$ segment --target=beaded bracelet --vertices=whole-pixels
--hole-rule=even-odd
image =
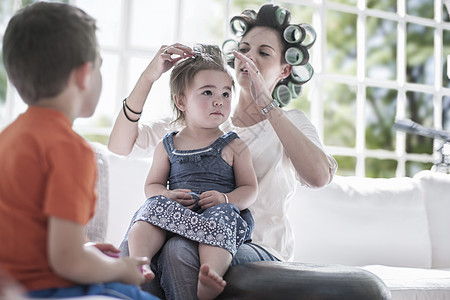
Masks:
[[[123,101],[123,111],[126,118],[131,122],[138,122],[141,116],[140,115],[142,114],[142,110],[141,112],[136,112],[129,107],[126,102],[127,98],[126,97]],[[128,115],[126,111],[127,109],[132,113],[138,115],[140,116],[135,120],[131,119]]]

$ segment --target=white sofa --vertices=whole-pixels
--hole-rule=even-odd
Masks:
[[[377,179],[336,176],[333,182],[325,188],[317,190],[299,187],[297,200],[292,203],[289,213],[296,240],[295,261],[318,264],[334,264],[360,267],[378,276],[388,287],[394,300],[450,299],[450,175],[426,171],[422,171],[412,178]],[[89,227],[88,233],[94,239],[108,241],[118,246],[123,238],[133,214],[145,200],[143,185],[150,166],[150,159],[132,159],[112,154],[102,144],[92,144],[99,155],[100,174],[99,183],[99,211]]]

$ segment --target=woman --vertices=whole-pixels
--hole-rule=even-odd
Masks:
[[[303,184],[315,188],[327,185],[332,179],[337,167],[335,160],[324,152],[314,127],[302,112],[296,110],[284,111],[271,96],[277,84],[285,82],[291,77],[292,66],[285,61],[285,52],[291,46],[283,37],[284,29],[289,26],[290,12],[269,3],[261,7],[258,14],[247,10],[239,17],[245,24],[238,50],[234,51],[236,79],[240,87],[239,101],[229,122],[221,129],[225,131],[235,131],[249,147],[258,181],[258,198],[250,208],[255,220],[255,226],[252,243],[243,244],[233,259],[232,264],[265,260],[293,260],[293,238],[286,214],[290,200],[294,197],[298,179]],[[140,78],[126,102],[127,106],[119,114],[109,140],[109,149],[116,153],[126,155],[144,150],[147,155],[151,155],[157,143],[169,129],[168,121],[136,125],[147,95],[154,81],[175,62],[193,54],[189,47],[178,44],[167,47],[162,47]],[[180,237],[174,237],[167,241],[154,265],[166,298],[171,299],[195,299],[199,262],[197,244]],[[181,205],[190,206],[194,200],[190,197],[179,201]],[[160,57],[175,57],[170,61],[162,62]],[[127,119],[123,112],[129,114]]]

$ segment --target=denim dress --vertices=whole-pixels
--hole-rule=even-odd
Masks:
[[[254,225],[253,217],[248,209],[241,211],[233,204],[229,203],[220,204],[203,210],[197,205],[191,210],[168,198],[160,195],[149,198],[133,217],[132,224],[137,221],[145,221],[173,233],[200,243],[216,246],[226,249],[234,256],[238,248],[242,243],[250,241]],[[178,150],[174,148],[173,137],[177,132],[170,132],[163,137],[163,144],[169,156],[171,167],[167,185],[170,190],[182,188],[191,190],[193,198],[198,201],[198,196],[206,191],[215,190],[222,193],[229,193],[236,188],[233,168],[224,161],[221,154],[224,147],[234,139],[240,137],[234,132],[228,132],[217,139],[209,146],[201,149],[189,150]]]

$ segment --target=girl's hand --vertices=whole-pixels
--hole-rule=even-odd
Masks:
[[[199,201],[198,203],[200,207],[204,210],[211,207],[224,203],[226,203],[225,196],[221,193],[217,191],[204,191],[199,197]]]
[[[190,209],[194,208],[195,204],[195,200],[194,200],[192,195],[188,194],[192,191],[188,189],[176,189],[174,190],[169,190],[163,195],[166,197],[175,201],[189,209]]]
[[[169,70],[179,61],[186,58],[194,56],[194,51],[189,47],[185,45],[178,43],[169,46],[165,45],[161,46],[157,53],[144,72],[143,75],[147,77],[150,82],[154,82],[160,78],[162,74]]]
[[[250,91],[253,99],[260,108],[266,107],[272,100],[272,96],[262,75],[257,68],[253,61],[241,53],[236,51],[233,51],[235,58],[240,60],[244,64],[244,68],[246,68],[250,77],[251,81]]]

